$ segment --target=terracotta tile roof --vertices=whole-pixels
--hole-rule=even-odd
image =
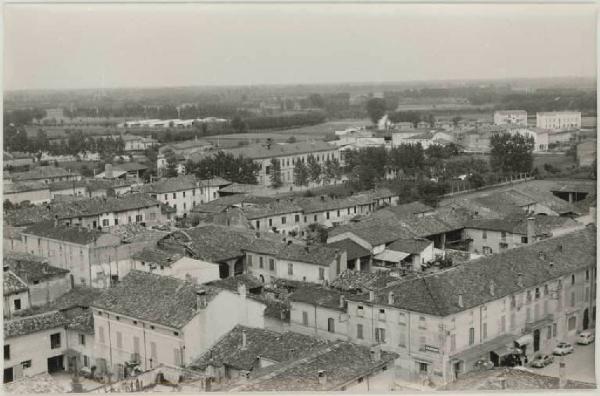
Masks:
[[[387,209],[396,215],[401,217],[406,216],[414,215],[423,213],[432,212],[435,210],[434,208],[424,204],[419,201],[415,201],[410,203],[390,207]]]
[[[4,257],[4,263],[9,265],[11,269],[15,274],[28,283],[47,280],[57,277],[63,277],[70,272],[68,270],[49,265],[44,258],[40,258],[43,260],[33,260],[26,258],[18,258],[13,255]]]
[[[263,285],[257,278],[250,274],[242,274],[240,275],[235,275],[235,276],[208,282],[206,284],[214,287],[228,290],[236,292],[238,291],[238,286],[241,284],[246,286],[246,290],[249,291],[258,289],[262,289]]]
[[[484,230],[501,231],[514,234],[527,235],[527,216],[517,217],[518,218],[511,217],[503,219],[482,219],[472,220],[466,224],[466,228],[471,228]],[[551,216],[539,215],[533,217],[535,224],[534,228],[536,236],[552,235],[554,230],[561,228],[576,228],[581,225],[571,218],[559,216]]]
[[[385,219],[380,219],[372,216],[358,223],[353,223],[336,227],[329,231],[329,238],[344,233],[349,232],[355,235],[369,243],[373,246],[375,246],[392,242],[398,239],[415,237],[415,234],[405,227],[399,224],[391,224],[389,218]]]
[[[263,186],[251,184],[243,184],[234,182],[224,187],[219,190],[220,193],[228,193],[239,194],[252,193],[263,190],[264,188]]]
[[[135,183],[133,181],[118,179],[114,180],[102,179],[85,179],[78,181],[64,181],[49,183],[48,185],[51,191],[59,191],[71,189],[84,187],[90,192],[103,190],[107,190],[112,188],[125,187],[131,186]]]
[[[65,317],[60,311],[53,311],[42,314],[24,317],[17,317],[4,321],[4,338],[10,338],[30,334],[46,330],[62,328],[65,324]]]
[[[399,281],[399,279],[391,276],[385,272],[380,271],[376,272],[366,272],[350,270],[346,270],[340,274],[337,278],[330,283],[331,287],[345,292],[346,291],[355,292],[353,291],[363,292],[367,290],[379,290]]]
[[[61,225],[56,225],[52,222],[41,222],[26,228],[23,232],[23,234],[39,236],[41,237],[71,242],[82,245],[86,245],[98,240],[101,236],[106,234],[95,229],[89,229],[84,227],[80,227]]]
[[[477,391],[496,390],[528,390],[559,389],[559,378],[544,375],[533,372],[529,370],[516,368],[497,368],[490,370],[474,371],[461,375],[459,379],[447,385],[439,390],[450,391],[473,390]],[[570,380],[566,380],[565,389],[596,389],[596,384]],[[506,388],[502,388],[502,380],[504,380]]]
[[[289,300],[293,302],[300,302],[340,311],[345,312],[345,308],[340,307],[340,297],[345,294],[337,290],[323,287],[304,285],[300,286],[289,296]]]
[[[429,275],[406,281],[383,290],[376,297],[376,302],[388,305],[388,292],[392,291],[395,296],[395,307],[438,316],[444,316],[463,311],[563,276],[596,265],[595,255],[596,249],[596,227],[589,226],[583,230],[548,239],[475,260]],[[489,292],[489,283],[492,279],[495,283],[495,292],[493,297]],[[364,296],[351,296],[347,299],[366,301]],[[523,287],[517,285],[518,273],[522,275]],[[463,295],[463,307],[458,307],[458,295]]]
[[[5,221],[9,224],[15,226],[21,226],[34,224],[44,220],[48,221],[56,219],[70,219],[97,215],[103,213],[118,212],[159,206],[160,202],[141,192],[136,194],[128,194],[120,197],[102,198],[91,198],[77,199],[66,202],[60,202],[54,201],[48,204],[7,211],[5,215]]]
[[[127,163],[120,164],[116,164],[113,166],[113,170],[116,171],[126,171],[124,172],[142,171],[148,169],[148,166],[144,165],[134,162],[125,162]]]
[[[280,215],[284,214],[297,213],[302,213],[302,207],[294,203],[287,200],[283,200],[278,202],[277,201],[268,203],[269,204],[258,206],[248,206],[241,209],[245,215],[247,219],[251,220]]]
[[[226,186],[232,184],[232,182],[218,176],[215,176],[210,179],[206,179],[200,180],[200,183],[204,186]]]
[[[281,333],[265,329],[254,328],[238,325],[228,333],[203,355],[191,364],[191,368],[204,369],[209,365],[216,367],[228,366],[235,369],[251,371],[255,368],[257,356],[279,363],[298,358],[307,352],[329,345],[330,342],[317,338],[289,331]],[[242,349],[242,332],[246,332],[246,348]]]
[[[58,297],[47,305],[32,307],[15,314],[15,316],[19,316],[23,317],[58,310],[63,311],[75,308],[89,308],[94,300],[98,298],[104,291],[103,289],[79,286],[73,288],[66,293]]]
[[[346,251],[347,255],[347,259],[348,261],[357,259],[358,258],[370,256],[371,252],[367,249],[356,243],[350,239],[346,239],[330,243],[326,245],[336,249]]]
[[[191,283],[176,278],[132,270],[118,285],[105,291],[100,297],[93,302],[92,307],[163,325],[174,328],[180,328],[186,325],[198,312],[196,291],[202,290]],[[215,290],[205,288],[208,302],[215,294]]]
[[[107,232],[120,238],[122,243],[129,243],[148,242],[152,243],[156,242],[163,237],[168,234],[168,232],[146,227],[140,224],[131,223],[133,224],[124,224],[111,227]]]
[[[562,192],[575,192],[596,194],[597,186],[595,181],[581,180],[554,180],[556,187],[552,188],[551,191]]]
[[[249,245],[244,248],[245,251],[276,256],[285,246],[284,242],[275,241],[267,239],[257,239],[252,241]]]
[[[400,239],[387,246],[386,249],[396,251],[413,254],[419,254],[423,252],[427,247],[433,244],[433,242],[429,240],[425,239],[420,239],[415,238],[411,239]]]
[[[14,273],[11,271],[3,271],[3,295],[5,296],[19,293],[27,291],[28,287],[26,283],[22,280]]]
[[[170,267],[172,264],[184,256],[182,254],[161,249],[152,247],[149,247],[133,254],[132,259],[140,261],[147,263],[153,263],[158,265]]]
[[[191,212],[200,213],[220,213],[231,207],[238,206],[245,204],[254,204],[258,205],[263,204],[268,204],[275,201],[275,199],[271,197],[259,197],[248,194],[234,194],[234,195],[222,197],[206,203],[194,206]]]
[[[369,375],[394,361],[399,355],[395,353],[382,351],[380,360],[376,361],[371,360],[370,348],[339,340],[332,345],[321,348],[313,353],[308,353],[305,357],[293,361],[287,364],[269,366],[257,372],[251,382],[236,389],[244,391],[289,391],[300,391],[304,392],[311,391],[329,391],[338,390],[348,383]],[[327,376],[327,382],[321,383],[318,378],[318,373],[322,369]]]
[[[162,179],[158,181],[151,184],[144,185],[142,188],[143,192],[159,194],[190,190],[195,189],[199,182],[195,176],[185,175],[175,177]]]
[[[277,258],[285,260],[295,261],[312,264],[328,266],[336,257],[340,253],[337,249],[325,246],[320,246],[316,245],[312,246],[303,246],[296,244],[288,244],[277,253]]]
[[[62,312],[65,317],[67,329],[77,332],[94,335],[94,324],[93,315],[92,311],[88,308],[81,308],[77,307],[66,310]]]
[[[3,186],[3,190],[4,194],[7,194],[23,192],[38,191],[49,190],[48,184],[41,182],[31,181],[21,182],[17,181],[10,183],[4,181]]]
[[[39,166],[28,171],[22,172],[15,172],[10,174],[11,178],[16,181],[21,180],[35,180],[58,177],[75,176],[79,176],[79,173],[70,171],[66,169],[60,167],[50,166]]]

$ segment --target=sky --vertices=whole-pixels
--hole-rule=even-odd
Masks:
[[[529,5],[351,4],[182,4],[176,5],[152,4],[53,4],[4,4],[4,86],[5,90],[26,89],[56,89],[214,85],[301,84],[348,82],[393,82],[426,80],[523,78],[580,76],[587,77],[596,75],[596,17],[594,5]]]

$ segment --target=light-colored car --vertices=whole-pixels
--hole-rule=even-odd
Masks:
[[[594,342],[595,338],[594,332],[588,330],[584,330],[578,335],[577,340],[577,344],[586,345],[590,344]]]
[[[573,346],[571,344],[564,342],[560,342],[553,350],[553,354],[556,355],[561,356],[569,354],[573,352],[574,350]]]
[[[554,361],[554,357],[551,355],[539,355],[530,363],[531,367],[538,368],[542,368],[550,364]]]

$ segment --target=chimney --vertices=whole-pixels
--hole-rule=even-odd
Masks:
[[[562,360],[559,364],[559,389],[564,389],[566,385],[567,380],[566,375],[566,363]]]
[[[345,299],[344,295],[340,295],[339,303],[339,307],[342,308],[346,307],[345,306]]]
[[[517,286],[522,288],[523,286],[523,274],[521,273],[520,272],[517,276]]]
[[[206,292],[203,290],[198,290],[200,291],[196,291],[196,308],[198,309],[202,309],[206,308],[207,303],[206,296]]]
[[[496,286],[494,281],[492,280],[491,279],[489,286],[489,291],[491,296],[495,296],[495,286]]]
[[[463,296],[464,295],[460,294],[458,296],[458,305],[461,309],[462,308],[464,307]]]
[[[373,290],[370,290],[369,293],[369,301],[372,302],[375,300],[375,294]]]
[[[381,360],[381,349],[378,345],[376,346],[372,346],[370,349],[370,357],[372,362],[376,362]]]
[[[327,376],[325,371],[323,370],[318,370],[318,381],[320,385],[324,385],[327,384]]]
[[[246,350],[247,348],[247,335],[245,330],[242,330],[242,341],[241,348],[242,350]]]
[[[105,178],[110,179],[112,179],[113,175],[112,164],[108,163],[107,163],[105,165]]]
[[[534,217],[531,217],[527,218],[527,243],[530,244],[534,242],[535,234],[535,219]]]
[[[393,305],[394,303],[394,297],[395,297],[393,292],[391,290],[388,294],[388,303],[389,305]]]

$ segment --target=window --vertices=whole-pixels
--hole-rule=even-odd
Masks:
[[[340,210],[337,210],[337,216],[339,219],[340,215]]]
[[[293,263],[288,263],[288,275],[293,275]]]
[[[503,333],[505,332],[506,328],[506,318],[503,314],[500,319],[500,332]]]
[[[10,345],[4,345],[4,360],[10,360]]]
[[[475,340],[475,331],[473,327],[472,326],[469,330],[469,345],[473,345]]]
[[[328,332],[333,333],[335,332],[335,322],[333,318],[328,318]]]
[[[102,225],[105,227],[109,226],[109,220],[107,219],[103,219],[102,221]]]
[[[526,293],[526,298],[527,302],[531,302],[532,300],[532,294],[530,290],[529,289]]]
[[[89,367],[89,360],[88,356],[84,355],[83,356],[83,363],[84,367]]]
[[[259,268],[261,268],[261,270],[264,266],[264,260],[262,256],[260,257],[259,258]]]
[[[521,243],[526,244],[528,243],[528,238],[526,236],[522,236],[521,239]]]
[[[494,252],[493,251],[490,247],[486,246],[485,245],[482,249],[484,255],[490,255]]]
[[[364,315],[364,311],[363,306],[357,306],[357,316],[359,317],[363,317]]]
[[[139,214],[141,215],[136,215],[136,222],[142,222],[143,220],[143,215]],[[176,209],[176,204],[175,207]]]
[[[302,321],[303,325],[308,326],[308,313],[305,311],[303,311],[302,314]]]
[[[300,220],[300,215],[295,215],[295,221],[297,224]]]
[[[317,222],[317,216],[315,213],[314,217],[314,221]]]
[[[14,309],[16,310],[20,310],[21,308],[21,300],[19,299],[15,299],[13,303],[14,303]]]
[[[23,369],[27,368],[31,368],[32,364],[32,360],[28,360],[21,362],[21,364]]]
[[[501,233],[501,239],[504,240],[506,239],[506,233],[507,232],[503,231]]]
[[[575,276],[573,273],[571,276],[571,285],[574,285],[575,283]]]
[[[116,217],[114,220],[114,225],[118,225],[118,220]]]
[[[286,224],[286,217],[285,216],[281,218],[281,224]]]
[[[487,232],[488,231],[484,230],[482,232],[482,239],[487,239]]]
[[[487,338],[487,323],[483,323],[482,326],[482,338],[485,339]]]
[[[376,328],[375,334],[375,338],[376,342],[381,343],[385,343],[385,329],[383,328]]]
[[[255,224],[256,224],[256,229],[260,229],[260,221],[257,220]]]
[[[526,312],[526,321],[529,322],[531,321],[531,308],[529,307],[527,307]]]
[[[50,337],[51,349],[55,349],[60,348],[61,344],[61,334],[59,333],[53,333],[55,334],[51,334]]]
[[[339,275],[341,271],[341,257],[338,256],[336,259],[336,274]]]
[[[324,280],[324,268],[320,267],[319,270],[319,280]]]
[[[121,349],[122,347],[122,333],[118,331],[116,333],[116,344],[117,348]]]
[[[545,338],[550,339],[552,338],[552,326],[548,326],[547,329],[547,337]]]
[[[589,281],[590,277],[590,273],[588,269],[587,271],[586,269],[585,276],[586,281]]]
[[[330,213],[328,212],[326,212],[326,219],[330,219]]]
[[[428,364],[426,363],[419,362],[419,372],[422,373],[427,373],[428,371]]]
[[[275,264],[274,259],[270,258],[269,261],[269,269],[270,271],[274,271],[275,269]]]
[[[269,227],[272,227],[272,219],[269,219],[268,221]]]
[[[544,296],[548,296],[549,292],[549,288],[547,284],[545,285],[544,286]]]
[[[557,325],[555,322],[552,326],[552,331],[553,337],[556,337],[557,335]]]
[[[151,352],[151,358],[155,360],[157,359],[157,347],[155,342],[150,342]]]
[[[455,334],[451,334],[450,339],[450,349],[451,351],[455,351],[456,349],[456,336]]]
[[[572,291],[570,297],[570,306],[573,307],[575,306],[575,300],[576,302],[575,295],[575,291]]]
[[[99,343],[103,344],[105,343],[104,328],[103,326],[98,326]]]
[[[84,334],[79,334],[79,344],[85,346],[86,344],[86,339]]]
[[[176,193],[172,193],[172,198],[175,199],[176,199]]]
[[[361,324],[357,324],[357,339],[363,339],[363,325]]]
[[[164,199],[167,200],[168,200],[168,194],[164,194]]]
[[[247,256],[247,263],[248,267],[252,267],[252,262],[253,256],[249,254]]]
[[[540,288],[539,287],[535,289],[535,298],[536,300],[540,298],[541,294]]]
[[[398,328],[399,340],[398,345],[402,347],[405,347],[406,345],[406,325],[403,323],[401,323]]]

